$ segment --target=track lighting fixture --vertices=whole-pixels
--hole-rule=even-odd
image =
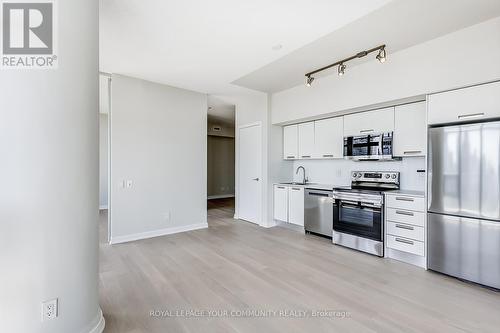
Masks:
[[[346,58],[329,65],[313,71],[305,74],[306,79],[305,82],[306,86],[310,87],[315,78],[311,76],[315,74],[331,68],[338,65],[338,75],[341,76],[345,74],[346,67],[345,63],[351,60],[358,58],[362,58],[369,54],[373,52],[378,51],[376,58],[380,63],[384,63],[386,60],[386,51],[385,49],[386,45],[384,44],[371,49],[359,52],[353,56]]]
[[[311,87],[312,82],[314,81],[314,77],[310,76],[307,76],[306,79],[306,85],[307,87]]]
[[[339,76],[343,76],[345,72],[346,66],[346,65],[342,63],[338,65],[338,74]]]
[[[386,54],[385,47],[384,47],[380,49],[378,55],[377,54],[376,58],[380,63],[384,63],[386,60]]]

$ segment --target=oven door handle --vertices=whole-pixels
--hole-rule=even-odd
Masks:
[[[374,205],[369,205],[362,203],[353,204],[353,203],[342,201],[340,205],[342,206],[359,209],[375,212],[377,212],[381,211],[381,208]]]

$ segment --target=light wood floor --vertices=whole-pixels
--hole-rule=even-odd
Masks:
[[[302,234],[280,227],[265,229],[249,223],[234,220],[232,207],[227,205],[229,201],[209,203],[209,228],[146,240],[111,246],[106,243],[106,212],[101,214],[100,275],[100,302],[106,321],[106,332],[247,332],[252,333],[285,332],[500,332],[500,293],[398,262],[379,258],[333,245],[328,240]],[[247,318],[222,318],[150,317],[151,310],[192,310],[321,310],[348,311],[348,318],[293,318],[289,317]]]

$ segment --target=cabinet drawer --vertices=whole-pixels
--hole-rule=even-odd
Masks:
[[[408,210],[389,208],[387,208],[387,214],[386,219],[387,221],[396,222],[413,225],[421,227],[424,227],[425,223],[425,213],[421,212],[417,212]]]
[[[391,235],[387,235],[387,247],[401,251],[410,253],[421,256],[425,255],[424,243],[406,238],[402,237],[399,237]]]
[[[423,212],[426,210],[425,203],[425,198],[421,197],[417,197],[402,195],[386,195],[386,201],[387,207],[394,208]]]
[[[424,242],[424,228],[412,225],[394,222],[388,221],[387,224],[387,233],[391,235],[400,237],[407,238],[418,241]]]

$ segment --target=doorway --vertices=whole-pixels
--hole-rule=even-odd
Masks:
[[[109,242],[111,233],[110,230],[111,226],[110,219],[110,190],[110,134],[111,88],[111,75],[106,73],[100,73],[99,78],[99,206],[100,224],[99,228],[100,232],[100,238],[102,242]]]
[[[230,217],[234,216],[235,198],[235,106],[225,102],[215,97],[209,96],[208,101],[207,131],[207,205],[209,212],[209,217],[213,213],[220,214],[224,214]]]

